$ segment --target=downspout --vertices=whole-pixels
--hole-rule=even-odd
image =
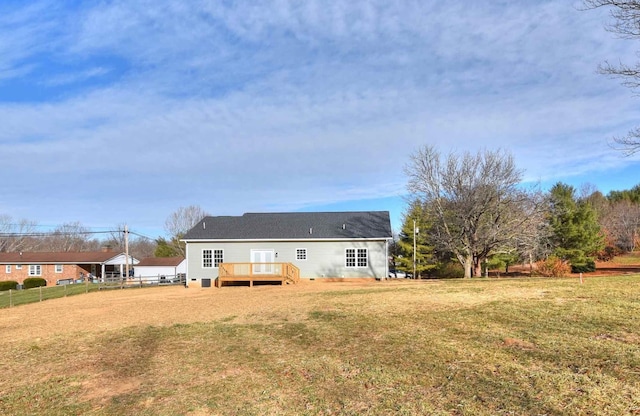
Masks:
[[[381,280],[385,280],[389,275],[389,239],[385,239],[385,273]]]
[[[188,278],[189,274],[188,270],[189,266],[189,260],[188,262],[189,257],[188,250],[189,252],[189,247],[188,242],[185,241],[185,287],[188,288],[188,284],[189,280]]]

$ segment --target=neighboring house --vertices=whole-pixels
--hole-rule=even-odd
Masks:
[[[136,279],[151,280],[159,282],[166,279],[172,280],[177,278],[183,281],[186,274],[186,259],[183,257],[155,257],[142,259],[136,266],[134,275]]]
[[[367,211],[360,212],[272,213],[248,213],[241,216],[226,216],[206,217],[185,234],[183,239],[186,243],[187,273],[187,286],[210,287],[219,276],[220,263],[279,263],[292,264],[299,269],[299,276],[304,279],[349,279],[354,278],[385,279],[388,273],[388,244],[392,238],[389,211]]]
[[[40,277],[45,279],[48,285],[64,284],[83,280],[91,275],[91,279],[103,280],[104,278],[124,276],[127,262],[125,253],[116,253],[112,251],[100,251],[96,252],[38,252],[0,253],[0,280],[12,280],[21,283],[28,277]],[[137,264],[138,260],[129,255],[128,262],[130,268]]]

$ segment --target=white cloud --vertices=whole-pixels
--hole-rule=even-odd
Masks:
[[[462,1],[440,2],[328,2],[310,1],[157,3],[150,1],[111,1],[69,10],[40,8],[15,11],[6,27],[19,28],[15,43],[0,41],[0,48],[9,58],[3,70],[7,77],[24,79],[47,63],[37,60],[41,53],[74,65],[48,77],[42,88],[75,85],[73,93],[35,102],[0,102],[0,150],[6,160],[0,172],[21,175],[21,186],[7,190],[14,195],[47,184],[53,189],[74,189],[73,199],[103,215],[116,215],[94,203],[109,194],[127,202],[116,214],[142,216],[150,199],[166,214],[185,203],[196,203],[229,213],[283,207],[290,209],[334,201],[399,195],[405,186],[402,168],[409,152],[428,142],[446,149],[502,148],[512,151],[529,178],[567,177],[636,162],[632,159],[621,159],[606,144],[606,137],[624,133],[638,117],[635,100],[625,89],[595,73],[598,62],[611,57],[630,58],[634,48],[602,31],[602,13],[580,12],[563,1],[470,4]],[[82,83],[115,74],[109,85]],[[98,60],[114,58],[114,68]],[[0,35],[10,33],[0,25]]]

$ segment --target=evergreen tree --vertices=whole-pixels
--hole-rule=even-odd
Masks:
[[[425,277],[426,273],[437,266],[434,254],[433,246],[429,245],[428,240],[428,235],[429,223],[424,206],[419,201],[415,201],[410,204],[409,210],[405,213],[402,227],[397,244],[395,260],[396,268],[407,273],[413,273],[414,245],[414,220],[416,229],[415,238],[416,277],[419,278]]]
[[[165,239],[161,237],[156,240],[157,245],[154,254],[155,257],[176,257],[182,255],[176,248],[177,241],[169,242]]]
[[[595,268],[594,257],[596,253],[604,248],[604,237],[598,222],[597,214],[592,205],[585,201],[576,199],[575,190],[572,186],[557,182],[550,191],[550,198],[549,221],[551,232],[550,240],[554,254],[570,263],[575,271],[586,265],[590,268]]]
[[[608,195],[607,194],[607,199],[612,202],[616,202],[627,201],[636,204],[640,204],[640,183],[629,190],[615,191],[610,191]]]

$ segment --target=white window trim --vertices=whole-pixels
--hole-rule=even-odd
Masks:
[[[40,265],[29,265],[29,270],[28,275],[31,276],[42,276],[42,266]]]
[[[213,249],[202,249],[202,262],[201,264],[202,268],[206,269],[213,268]],[[210,252],[210,258],[206,260],[210,260],[211,264],[212,265],[205,265],[205,252],[208,252],[206,251]]]
[[[351,247],[349,248],[345,248],[345,267],[348,268],[365,268],[369,267],[368,248],[355,248]],[[355,264],[352,266],[348,265],[347,262],[348,256],[347,258],[347,253],[349,250],[353,250],[354,254],[353,261],[354,259]],[[366,265],[360,265],[358,264],[359,256],[358,257],[359,251],[363,251],[366,253],[365,257],[366,261]]]
[[[219,264],[224,263],[224,249],[213,249],[212,252],[212,262],[213,268],[218,268],[219,266]],[[220,252],[221,254],[221,259],[218,263],[216,260],[216,252]]]
[[[307,261],[308,257],[308,252],[307,248],[296,248],[295,251],[295,257],[296,261]],[[303,250],[304,252],[304,258],[299,258],[298,255],[299,250]]]
[[[15,266],[16,270],[22,270],[22,266],[23,265],[19,264]]]
[[[10,274],[11,272],[11,265],[7,265],[6,264],[5,269],[6,274]]]
[[[55,273],[59,273],[57,274],[63,273],[63,265],[61,264],[57,264],[53,267],[55,267]]]

